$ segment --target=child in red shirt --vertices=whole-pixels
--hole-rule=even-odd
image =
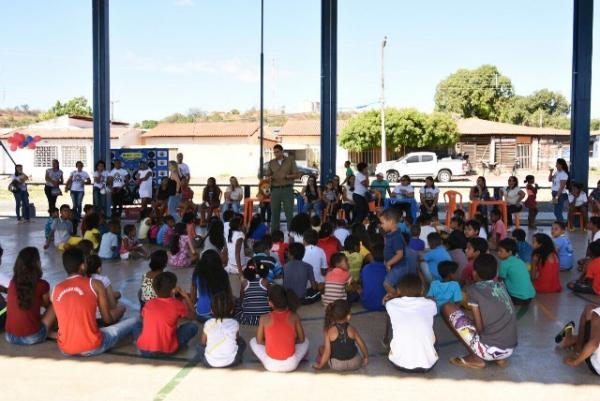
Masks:
[[[553,241],[548,235],[541,233],[536,233],[533,237],[532,245],[533,251],[532,251],[531,276],[535,290],[539,293],[553,293],[561,291],[561,286],[559,274],[560,269],[560,265],[558,257],[556,253]]]
[[[284,236],[283,231],[277,230],[272,233],[272,246],[270,250],[272,254],[276,254],[279,260],[279,263],[282,267],[288,261],[286,256],[288,249],[288,243],[284,241]]]
[[[575,292],[600,295],[600,241],[594,241],[589,246],[588,251],[591,259],[579,279],[568,284],[568,288]]]
[[[187,322],[177,327],[178,321],[182,318],[195,319],[194,306],[188,294],[177,286],[177,276],[171,272],[161,272],[153,279],[153,287],[158,297],[147,302],[141,311],[142,323],[134,331],[138,350],[143,357],[151,358],[174,354],[189,342],[198,332],[198,328],[194,322]]]
[[[320,230],[319,235],[319,239],[316,245],[325,252],[327,262],[330,261],[332,256],[336,253],[341,251],[342,249],[341,245],[339,241],[333,234],[333,226],[329,223],[323,223]]]

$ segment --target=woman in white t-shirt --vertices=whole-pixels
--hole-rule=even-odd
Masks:
[[[585,307],[579,320],[581,325],[578,329],[578,334],[574,334],[574,324],[571,322],[556,336],[555,341],[560,344],[560,348],[567,349],[573,348],[576,356],[564,358],[564,363],[572,367],[576,367],[585,362],[591,372],[596,375],[600,375],[600,348],[598,344],[600,341],[600,307],[590,304]]]
[[[92,184],[89,174],[83,170],[84,164],[80,161],[76,161],[76,170],[71,172],[65,187],[65,192],[70,192],[73,208],[74,219],[78,222],[81,217],[82,209],[82,203],[84,195],[84,186]]]
[[[357,170],[355,177],[353,196],[354,206],[354,214],[353,223],[362,223],[363,221],[368,215],[369,210],[368,205],[367,194],[369,186],[369,182],[367,164],[363,162],[357,164]]]
[[[244,240],[245,236],[242,230],[242,219],[236,215],[229,224],[229,230],[225,233],[228,256],[228,262],[224,269],[231,274],[241,274],[245,264]]]
[[[511,176],[508,180],[508,186],[502,190],[502,195],[507,205],[507,214],[508,212],[507,220],[508,226],[513,226],[513,214],[522,211],[522,205],[521,203],[525,196],[525,192],[518,187],[518,180],[516,176]]]
[[[421,188],[420,193],[420,215],[426,215],[430,217],[438,215],[438,207],[439,195],[440,191],[435,186],[433,177],[430,176],[425,178],[425,185]]]
[[[588,198],[586,193],[583,189],[583,186],[579,183],[573,183],[568,198],[569,207],[568,212],[568,221],[572,221],[575,213],[579,213],[582,217],[583,222],[582,228],[587,228],[588,212]]]
[[[345,214],[345,220],[350,223],[354,220],[350,217],[354,215],[354,204],[353,194],[355,187],[355,182],[356,178],[353,174],[352,176],[347,177],[346,183],[342,187],[342,195],[341,199],[342,203],[342,208]]]
[[[96,212],[101,212],[106,213],[107,199],[107,183],[109,174],[106,170],[106,166],[104,160],[99,160],[95,166],[95,170],[93,176],[93,201]]]
[[[568,166],[565,160],[559,157],[556,162],[556,172],[551,168],[549,172],[549,181],[553,183],[551,187],[552,195],[552,202],[554,205],[554,214],[557,221],[564,221],[563,210],[564,203],[567,199],[568,195],[567,185],[569,178],[569,173]]]
[[[153,193],[153,179],[152,181],[153,174],[152,170],[148,167],[145,161],[141,161],[139,164],[139,168],[137,173],[135,177],[138,188],[138,192],[142,203],[141,206],[142,210],[146,208],[148,204],[152,201]]]
[[[56,200],[58,196],[62,195],[60,187],[63,183],[63,173],[60,169],[58,160],[54,159],[52,162],[52,167],[46,170],[45,177],[45,184],[44,191],[48,201],[49,209],[52,209],[56,207]]]
[[[29,196],[26,182],[30,179],[23,171],[23,166],[18,163],[15,167],[15,173],[10,178],[9,191],[13,193],[15,200],[16,215],[18,223],[21,223],[23,217],[26,223],[30,221],[30,217]]]
[[[400,211],[406,213],[406,215],[410,215],[411,207],[411,203],[414,198],[414,188],[411,184],[411,178],[407,175],[403,175],[400,179],[400,184],[395,187],[392,196],[393,199],[401,201],[401,202],[394,203],[394,207]]]
[[[239,184],[238,180],[235,176],[231,176],[229,182],[230,180],[230,186],[228,186],[225,192],[224,197],[225,200],[222,206],[222,210],[223,212],[230,209],[234,211],[236,214],[240,213],[241,206],[240,205],[243,198],[243,189]]]

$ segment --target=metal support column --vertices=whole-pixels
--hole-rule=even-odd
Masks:
[[[94,164],[100,160],[105,161],[107,169],[110,169],[111,162],[110,141],[110,86],[109,41],[109,0],[92,0],[93,26],[93,114],[94,136],[93,146],[94,160]],[[110,214],[110,210],[106,210],[107,216]]]
[[[336,174],[336,165],[337,129],[336,121],[337,117],[337,0],[321,0],[321,102],[320,106],[321,110],[321,162],[320,166],[321,172],[321,182],[323,185]]]
[[[588,185],[589,165],[590,137],[591,95],[592,62],[593,26],[593,0],[574,0],[573,42],[571,120],[571,149],[570,153],[571,163],[571,181],[582,183],[586,189]]]

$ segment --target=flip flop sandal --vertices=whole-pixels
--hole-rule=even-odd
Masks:
[[[462,357],[454,357],[456,358],[451,358],[449,361],[451,364],[459,367],[471,369],[480,370],[485,368],[485,364],[484,366],[475,365],[468,362]]]
[[[560,344],[566,336],[569,331],[571,331],[572,332],[575,328],[575,322],[573,321],[569,321],[555,337],[555,342],[556,344]]]

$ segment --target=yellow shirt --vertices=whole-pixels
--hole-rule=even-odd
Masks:
[[[344,253],[348,259],[349,271],[353,281],[359,281],[360,277],[360,273],[363,263],[364,257],[358,252],[352,252],[344,251]]]
[[[98,249],[98,248],[100,244],[100,234],[99,229],[95,228],[94,229],[90,229],[85,232],[83,239],[91,241],[94,249]]]

